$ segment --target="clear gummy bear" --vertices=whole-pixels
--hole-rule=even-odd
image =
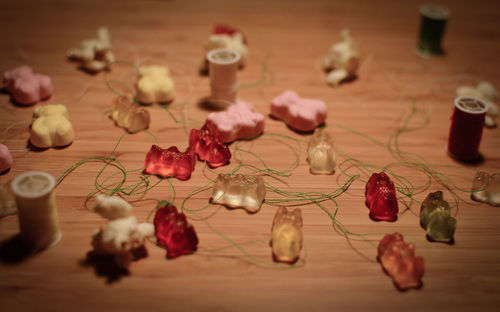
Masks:
[[[474,200],[486,203],[493,206],[500,206],[500,174],[496,173],[492,174],[491,175],[485,172],[476,172],[476,175],[472,183],[472,189],[471,198]]]
[[[310,167],[310,172],[314,174],[332,174],[335,172],[336,160],[335,162],[334,139],[329,134],[324,131],[316,131],[309,142],[307,155],[307,159],[309,163]]]
[[[112,112],[111,113],[111,118],[115,121],[116,125],[132,133],[147,129],[149,126],[151,120],[149,112],[145,109],[134,103],[127,98],[122,96],[115,99]]]
[[[299,258],[303,243],[302,228],[302,217],[300,208],[297,208],[292,211],[288,211],[285,206],[280,206],[276,212],[273,221],[271,242],[270,243],[272,247],[273,259],[278,262],[295,263]]]
[[[250,176],[239,174],[232,175],[226,174],[219,174],[216,181],[213,186],[211,197],[213,202],[217,204],[222,204],[232,208],[242,208],[251,213],[258,212],[265,197],[266,191],[263,179],[259,176]]]
[[[443,191],[435,191],[437,192],[430,193],[423,202],[421,206],[420,217],[420,223],[423,228],[426,229],[427,238],[432,241],[435,241],[448,243],[452,243],[454,240],[453,236],[456,228],[456,219],[450,216],[451,209],[447,201],[443,200]]]

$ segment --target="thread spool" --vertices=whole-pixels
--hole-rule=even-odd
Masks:
[[[444,7],[435,5],[424,5],[420,8],[421,22],[420,33],[416,51],[420,55],[426,57],[434,55],[439,55],[443,53],[443,50],[441,46],[442,37],[443,37],[447,22],[449,18],[450,14],[448,9]]]
[[[449,154],[456,159],[463,161],[473,161],[479,158],[480,155],[478,151],[484,124],[486,112],[488,107],[486,103],[477,98],[468,96],[461,96],[456,98],[454,102],[455,108],[451,118],[452,122],[451,124],[447,149]]]
[[[18,176],[13,180],[11,185],[15,198],[18,209],[18,213],[21,235],[22,240],[35,251],[51,247],[57,244],[61,238],[61,234],[58,224],[58,215],[54,192],[55,180],[53,176],[45,172],[37,171],[28,171]]]
[[[238,85],[237,80],[237,74],[241,56],[237,51],[226,49],[216,49],[207,53],[207,59],[209,62],[209,69],[211,92],[211,101],[216,107],[225,108],[236,101]]]

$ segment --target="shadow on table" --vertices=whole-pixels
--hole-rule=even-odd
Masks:
[[[0,263],[11,265],[19,263],[29,258],[35,254],[30,246],[26,245],[22,240],[20,234],[18,234],[8,239],[0,242]]]
[[[108,284],[110,284],[119,281],[122,277],[130,275],[128,268],[117,265],[116,256],[113,254],[106,254],[98,253],[93,250],[87,253],[87,257],[80,261],[80,265],[84,267],[94,267],[95,273],[98,276],[105,277]],[[147,257],[147,251],[143,246],[132,251],[132,261],[136,261],[142,258]]]

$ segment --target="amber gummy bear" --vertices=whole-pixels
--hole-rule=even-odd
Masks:
[[[300,208],[297,208],[292,211],[288,211],[285,206],[280,206],[277,210],[274,217],[272,229],[271,243],[273,258],[276,262],[295,263],[299,258],[303,243],[302,228],[302,217]]]
[[[149,126],[151,121],[149,112],[144,108],[137,104],[132,102],[129,98],[123,96],[115,99],[112,112],[110,117],[115,121],[116,125],[132,133],[147,129]]]

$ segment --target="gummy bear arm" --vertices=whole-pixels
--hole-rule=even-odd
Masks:
[[[33,122],[31,129],[30,143],[39,148],[47,148],[52,146],[52,142],[51,137],[49,132],[49,128],[45,126],[43,121],[42,119],[38,119]]]
[[[338,86],[340,83],[342,81],[348,77],[348,73],[347,70],[343,69],[333,69],[327,76],[327,83],[332,86]]]

